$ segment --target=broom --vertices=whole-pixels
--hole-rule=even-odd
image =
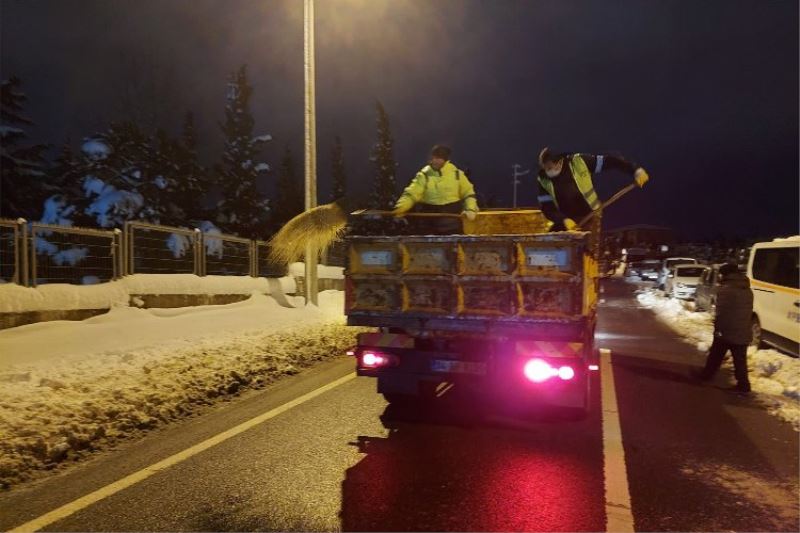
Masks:
[[[351,202],[343,198],[332,203],[325,204],[299,214],[287,222],[269,241],[270,247],[269,259],[273,262],[279,264],[287,264],[301,259],[305,254],[306,247],[310,245],[317,252],[324,252],[332,243],[340,238],[344,233]]]

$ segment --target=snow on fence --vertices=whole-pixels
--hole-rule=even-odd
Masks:
[[[7,219],[0,219],[0,282],[9,282],[24,285],[28,285],[27,225],[24,219],[13,220]]]
[[[203,275],[202,262],[202,234],[199,230],[156,225],[142,222],[134,222],[130,221],[125,223],[126,269],[126,274],[160,274],[175,273]]]
[[[107,282],[118,278],[121,274],[121,234],[119,230],[103,230],[33,223],[30,226],[30,259],[31,285],[50,283],[79,283],[85,285]]]
[[[203,273],[207,275],[255,275],[253,271],[253,253],[251,240],[217,233],[206,233],[201,235],[205,258]]]

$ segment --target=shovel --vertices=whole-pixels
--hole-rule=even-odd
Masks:
[[[601,204],[599,208],[588,214],[577,223],[578,227],[583,228],[585,224],[591,220],[594,216],[603,211],[604,209],[618,200],[633,189],[638,187],[637,183],[634,182],[621,189],[607,200]]]

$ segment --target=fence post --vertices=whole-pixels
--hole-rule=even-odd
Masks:
[[[23,218],[18,218],[16,222],[15,233],[15,241],[14,245],[15,251],[15,266],[16,270],[15,275],[15,282],[23,286],[28,286],[29,281],[28,270],[29,266],[28,261],[28,241],[27,220]]]
[[[117,228],[113,229],[114,235],[111,248],[112,258],[113,279],[115,280],[121,278],[120,272],[122,271],[121,264],[121,260],[124,255],[121,246],[121,230]]]
[[[206,256],[204,246],[204,237],[202,231],[196,227],[194,230],[194,256],[195,262],[194,267],[195,275],[200,276],[205,276],[205,264]]]
[[[126,251],[124,255],[125,267],[125,274],[130,275],[134,274],[134,268],[133,233],[133,229],[129,221],[126,221],[124,225],[124,237],[123,241]]]
[[[258,252],[257,241],[251,239],[249,248],[250,256],[250,277],[258,277]]]
[[[31,224],[30,229],[30,245],[29,249],[30,253],[30,271],[29,286],[34,288],[37,287],[38,268],[37,261],[37,254],[36,245],[37,233],[35,224]]]

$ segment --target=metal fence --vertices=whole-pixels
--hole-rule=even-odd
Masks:
[[[30,284],[34,286],[47,283],[68,283],[91,284],[106,282],[117,278],[121,275],[120,258],[121,231],[117,230],[103,230],[34,223],[30,225]]]
[[[25,219],[14,220],[0,219],[0,282],[10,282],[24,285],[28,285],[27,226]]]
[[[254,262],[253,271],[255,276],[260,277],[282,277],[288,274],[288,265],[275,263],[269,260],[270,247],[269,243],[262,241],[254,241],[253,246],[253,258]]]
[[[50,283],[89,284],[104,282],[133,274],[165,274],[226,275],[264,277],[282,277],[288,274],[287,265],[271,262],[269,258],[270,246],[268,242],[251,240],[230,235],[215,233],[204,233],[197,229],[164,226],[135,221],[126,222],[123,230],[107,230],[53,225],[14,220],[0,219],[0,282],[9,282],[27,286]],[[338,263],[340,250],[330,249],[328,257],[332,265]]]
[[[255,275],[253,271],[253,241],[246,239],[232,236],[213,233],[201,234],[204,252],[203,275]]]
[[[201,232],[195,229],[191,229],[156,225],[142,222],[126,222],[124,231],[126,274],[146,273],[151,274],[169,274],[184,273],[202,275],[202,259]]]

